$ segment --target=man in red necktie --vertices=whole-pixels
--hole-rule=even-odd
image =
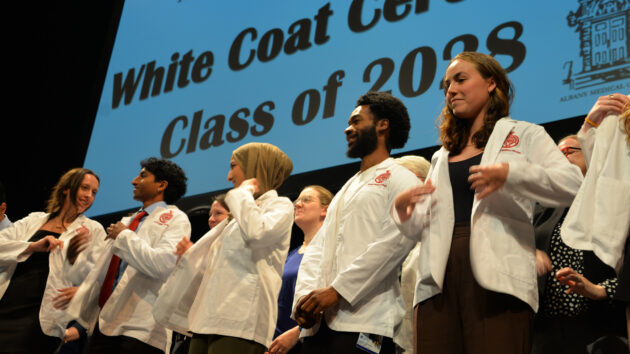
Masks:
[[[100,310],[89,346],[89,353],[163,353],[166,347],[167,337],[166,329],[154,321],[152,314],[152,306],[160,288],[176,265],[177,256],[173,253],[179,240],[184,236],[189,237],[191,229],[190,223],[185,213],[172,204],[185,194],[187,179],[183,170],[173,162],[164,159],[150,158],[141,162],[140,174],[132,180],[134,199],[142,203],[142,209],[107,228],[108,238],[113,239],[111,251],[95,267],[93,272],[99,272],[92,283],[87,278],[82,287],[91,287],[90,290],[76,293],[78,298],[83,293],[85,298],[73,299],[68,310],[70,314],[79,313],[85,322],[93,321],[95,316],[88,313]]]

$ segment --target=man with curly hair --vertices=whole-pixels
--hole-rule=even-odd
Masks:
[[[401,235],[389,216],[389,211],[395,197],[400,192],[419,183],[415,175],[395,162],[390,156],[391,148],[402,148],[407,141],[410,125],[407,109],[400,100],[385,92],[369,92],[358,99],[356,108],[351,113],[345,133],[348,144],[347,157],[362,159],[360,171],[343,186],[330,204],[324,224],[306,251],[298,274],[294,302],[294,316],[301,327],[309,329],[301,331],[304,338],[303,353],[349,353],[360,352],[357,346],[381,353],[395,353],[395,347],[392,339],[395,327],[401,322],[404,313],[403,302],[400,293],[397,273],[402,262],[415,243]]]
[[[187,179],[183,170],[171,161],[152,157],[141,162],[141,171],[132,181],[134,199],[142,203],[142,209],[107,228],[108,238],[113,240],[111,250],[104,255],[78,291],[68,310],[70,314],[77,317],[82,324],[92,326],[94,332],[89,344],[89,353],[164,353],[167,341],[167,330],[153,320],[152,307],[160,288],[175,267],[177,258],[174,252],[177,243],[181,238],[190,236],[191,228],[187,215],[172,204],[185,194]]]

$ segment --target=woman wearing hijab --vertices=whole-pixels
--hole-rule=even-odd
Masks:
[[[222,221],[186,251],[157,299],[154,314],[157,321],[178,332],[193,334],[189,353],[263,353],[272,341],[277,315],[277,300],[282,281],[281,276],[289,245],[293,218],[293,205],[288,198],[278,196],[276,190],[290,174],[292,167],[290,159],[277,147],[264,143],[249,143],[236,149],[233,153],[227,178],[235,187],[227,193],[225,200],[233,217]]]

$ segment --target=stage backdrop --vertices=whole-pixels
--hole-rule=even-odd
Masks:
[[[435,122],[445,97],[439,84],[450,59],[465,49],[491,54],[506,68],[517,90],[511,114],[514,118],[539,123],[585,114],[599,95],[629,91],[628,28],[630,0],[600,1],[410,0],[300,1],[162,1],[125,1],[84,166],[101,175],[100,193],[89,214],[100,215],[133,207],[131,180],[139,171],[139,161],[152,155],[171,159],[184,168],[189,179],[187,196],[223,189],[231,186],[226,180],[231,152],[238,146],[253,141],[274,143],[286,152],[294,162],[294,174],[352,162],[345,156],[346,144],[343,131],[358,96],[370,90],[389,90],[407,105],[412,121],[410,138],[403,151],[438,145]]]

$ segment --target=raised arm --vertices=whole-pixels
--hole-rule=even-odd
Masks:
[[[68,242],[66,258],[63,268],[65,277],[75,285],[79,285],[95,265],[97,260],[101,257],[104,252],[105,248],[111,241],[107,241],[105,231],[101,224],[93,220],[89,220],[83,225],[86,231],[79,232]],[[70,254],[75,251],[77,254]],[[76,237],[77,241],[73,242]]]
[[[186,215],[182,212],[177,212],[173,218],[161,233],[158,239],[153,246],[143,238],[139,237],[135,232],[128,229],[121,231],[117,236],[113,244],[113,252],[135,269],[148,276],[158,279],[166,280],[176,265],[177,257],[174,253],[177,244],[183,236],[190,237],[191,228],[190,223]],[[142,227],[154,226],[142,224]],[[157,233],[161,229],[154,229]],[[144,222],[150,222],[149,219]]]
[[[240,187],[232,190],[227,193],[225,200],[234,218],[243,232],[241,233],[246,243],[254,248],[271,246],[283,240],[286,236],[288,231],[291,227],[293,220],[293,205],[289,199],[277,196],[275,192],[270,192],[273,194],[259,206],[255,200],[251,192],[246,188]]]
[[[28,259],[33,252],[46,252],[51,251],[58,247],[63,247],[63,242],[58,240],[52,236],[43,238],[36,242],[28,242],[28,240],[41,226],[45,220],[46,213],[32,213],[28,216],[16,222],[11,226],[0,231],[0,266],[4,266],[24,261]]]

